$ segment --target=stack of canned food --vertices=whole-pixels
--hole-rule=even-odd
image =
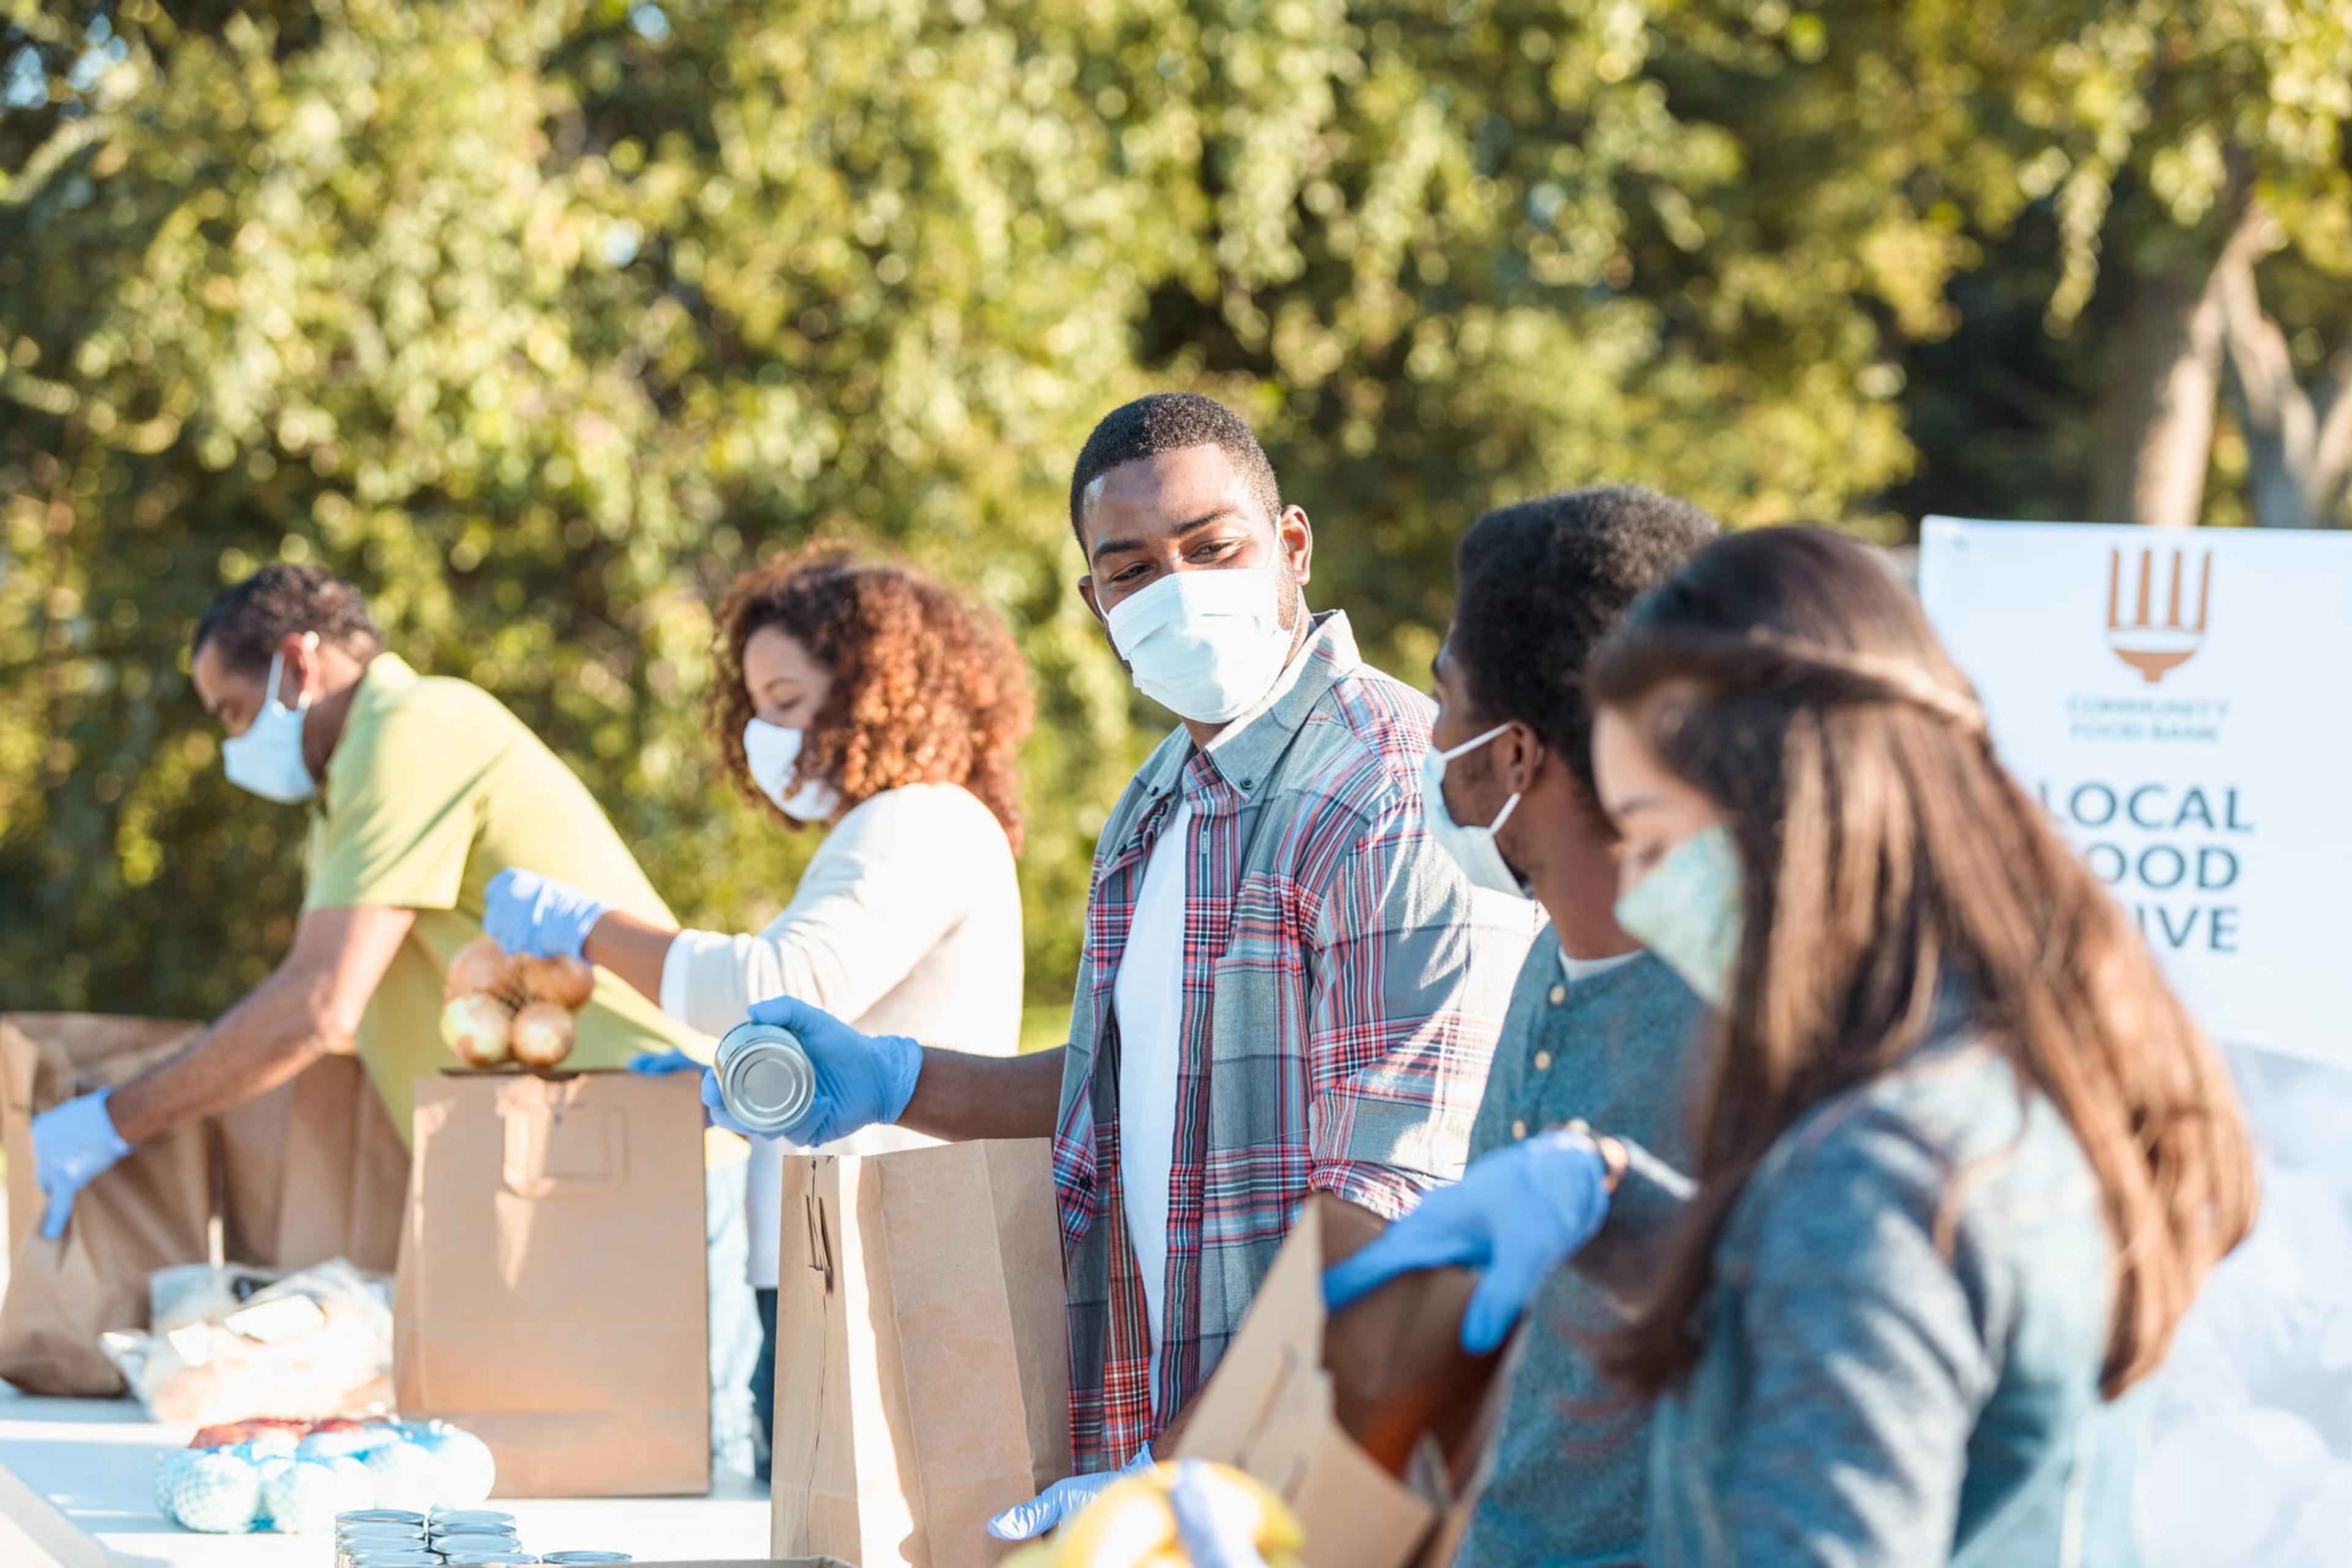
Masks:
[[[534,1556],[522,1550],[512,1515],[499,1510],[479,1509],[434,1510],[430,1513],[390,1509],[349,1511],[337,1517],[334,1568],[486,1568],[511,1564],[602,1564],[631,1562],[627,1553],[605,1551],[566,1551]]]

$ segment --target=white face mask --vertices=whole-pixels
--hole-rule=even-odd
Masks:
[[[225,773],[232,784],[264,799],[281,804],[295,804],[315,795],[318,784],[309,771],[302,751],[304,719],[311,700],[306,689],[293,709],[279,700],[283,653],[272,656],[264,704],[244,733],[225,740],[222,749]],[[315,647],[318,640],[315,634],[305,634],[305,647]]]
[[[841,804],[838,792],[818,780],[806,781],[790,794],[784,794],[803,744],[803,731],[783,728],[754,717],[746,725],[743,740],[747,763],[752,779],[764,795],[788,816],[805,823],[829,822]]]
[[[1203,723],[1223,723],[1251,709],[1270,690],[1288,660],[1294,633],[1281,625],[1283,585],[1273,571],[1264,568],[1181,570],[1169,574],[1107,612],[1108,629],[1139,690],[1186,719]]]
[[[1451,750],[1426,752],[1422,763],[1421,782],[1427,828],[1476,888],[1522,898],[1530,896],[1525,884],[1509,868],[1496,843],[1496,834],[1510,817],[1522,797],[1515,793],[1506,802],[1489,825],[1465,825],[1453,818],[1442,788],[1450,761],[1486,745],[1509,727],[1502,724]]]

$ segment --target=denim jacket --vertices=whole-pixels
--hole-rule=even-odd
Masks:
[[[2137,1437],[2136,1402],[2103,1403],[2098,1386],[2110,1324],[2112,1250],[2094,1176],[2069,1126],[2044,1097],[2024,1090],[2005,1056],[1962,1029],[1923,1046],[1899,1068],[1816,1106],[1774,1145],[1736,1203],[1717,1244],[1700,1360],[1682,1386],[1660,1403],[1654,1423],[1648,1536],[1649,1568],[1778,1568],[1788,1564],[2091,1568],[2133,1562],[2129,1492]],[[1690,1192],[1687,1181],[1640,1151],[1590,1266],[1602,1273],[1643,1255]]]

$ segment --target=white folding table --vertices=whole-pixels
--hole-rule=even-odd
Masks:
[[[205,1536],[184,1531],[159,1513],[153,1499],[154,1468],[164,1454],[187,1445],[193,1428],[151,1422],[133,1401],[32,1399],[0,1383],[0,1563],[8,1568],[331,1568],[333,1542],[327,1535]],[[562,1500],[499,1499],[488,1505],[514,1513],[526,1552],[595,1548],[627,1552],[642,1562],[764,1558],[769,1536],[769,1507],[764,1487],[722,1470],[710,1495],[692,1498]]]

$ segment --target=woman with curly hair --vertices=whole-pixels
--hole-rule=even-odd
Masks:
[[[613,971],[690,1027],[716,1036],[741,1020],[751,1003],[783,995],[808,1002],[877,1033],[917,1035],[976,1053],[1012,1056],[1017,1045],[1023,989],[1023,926],[1013,860],[1021,841],[1017,752],[1032,724],[1033,703],[1022,658],[1000,621],[933,580],[899,565],[814,548],[744,573],[721,604],[709,721],[730,778],[788,829],[827,831],[782,914],[757,934],[673,930],[616,910],[530,871],[506,871],[489,887],[484,928],[511,952],[581,957]],[[782,1146],[755,1138],[745,1207],[764,1344],[753,1390],[762,1455],[771,1420]],[[898,1128],[875,1128],[843,1141],[834,1152],[872,1153],[933,1142]],[[652,1058],[649,1067],[698,1065]]]

